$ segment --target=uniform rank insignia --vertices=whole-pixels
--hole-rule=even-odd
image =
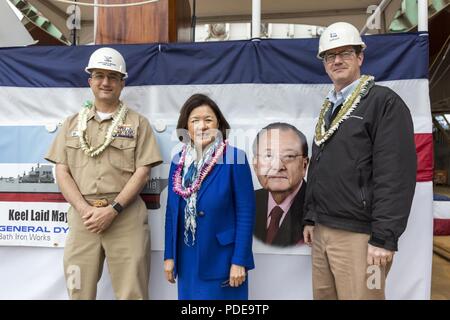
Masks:
[[[79,133],[78,130],[75,130],[71,132],[70,136],[73,137],[79,137]]]
[[[131,127],[131,125],[129,125],[123,124],[125,125],[118,126],[116,134],[115,133],[114,137],[131,138],[134,138],[135,134],[134,130]]]

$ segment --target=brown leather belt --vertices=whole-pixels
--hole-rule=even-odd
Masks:
[[[86,199],[86,200],[91,206],[96,207],[105,207],[109,205],[109,204],[107,199],[96,199],[90,200]]]

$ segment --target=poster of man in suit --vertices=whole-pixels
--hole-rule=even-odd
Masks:
[[[306,186],[304,179],[309,159],[307,141],[303,133],[290,123],[274,122],[261,129],[258,133],[253,144],[253,167],[262,189],[255,190],[256,202],[256,221],[253,235],[259,240],[266,244],[281,247],[291,246],[303,243],[302,228],[303,208]]]

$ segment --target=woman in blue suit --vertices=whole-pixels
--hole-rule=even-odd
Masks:
[[[248,299],[248,288],[247,271],[254,268],[252,248],[252,236],[255,214],[255,198],[250,168],[244,152],[229,145],[226,139],[229,125],[215,102],[205,95],[195,94],[186,101],[181,110],[177,126],[177,132],[180,140],[185,144],[181,153],[175,157],[170,168],[165,229],[164,269],[167,280],[173,284],[178,276],[178,299]]]

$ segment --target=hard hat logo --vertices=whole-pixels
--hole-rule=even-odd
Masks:
[[[105,61],[105,62],[112,63],[112,57],[108,56],[106,56],[104,57]]]
[[[91,73],[91,70],[96,69],[102,69],[114,71],[118,72],[122,74],[124,79],[127,78],[128,75],[126,71],[126,64],[124,59],[122,55],[116,50],[112,48],[105,47],[96,50],[92,54],[89,60],[88,66],[85,69],[86,72]]]
[[[116,64],[113,62],[112,57],[108,56],[105,56],[103,61],[98,62],[99,64],[104,66],[107,67],[116,67]]]
[[[336,48],[344,46],[360,46],[363,50],[366,46],[362,40],[357,29],[352,25],[348,23],[344,22],[337,22],[327,27],[320,37],[319,44],[319,49],[317,55],[317,57],[321,59],[326,51]]]

